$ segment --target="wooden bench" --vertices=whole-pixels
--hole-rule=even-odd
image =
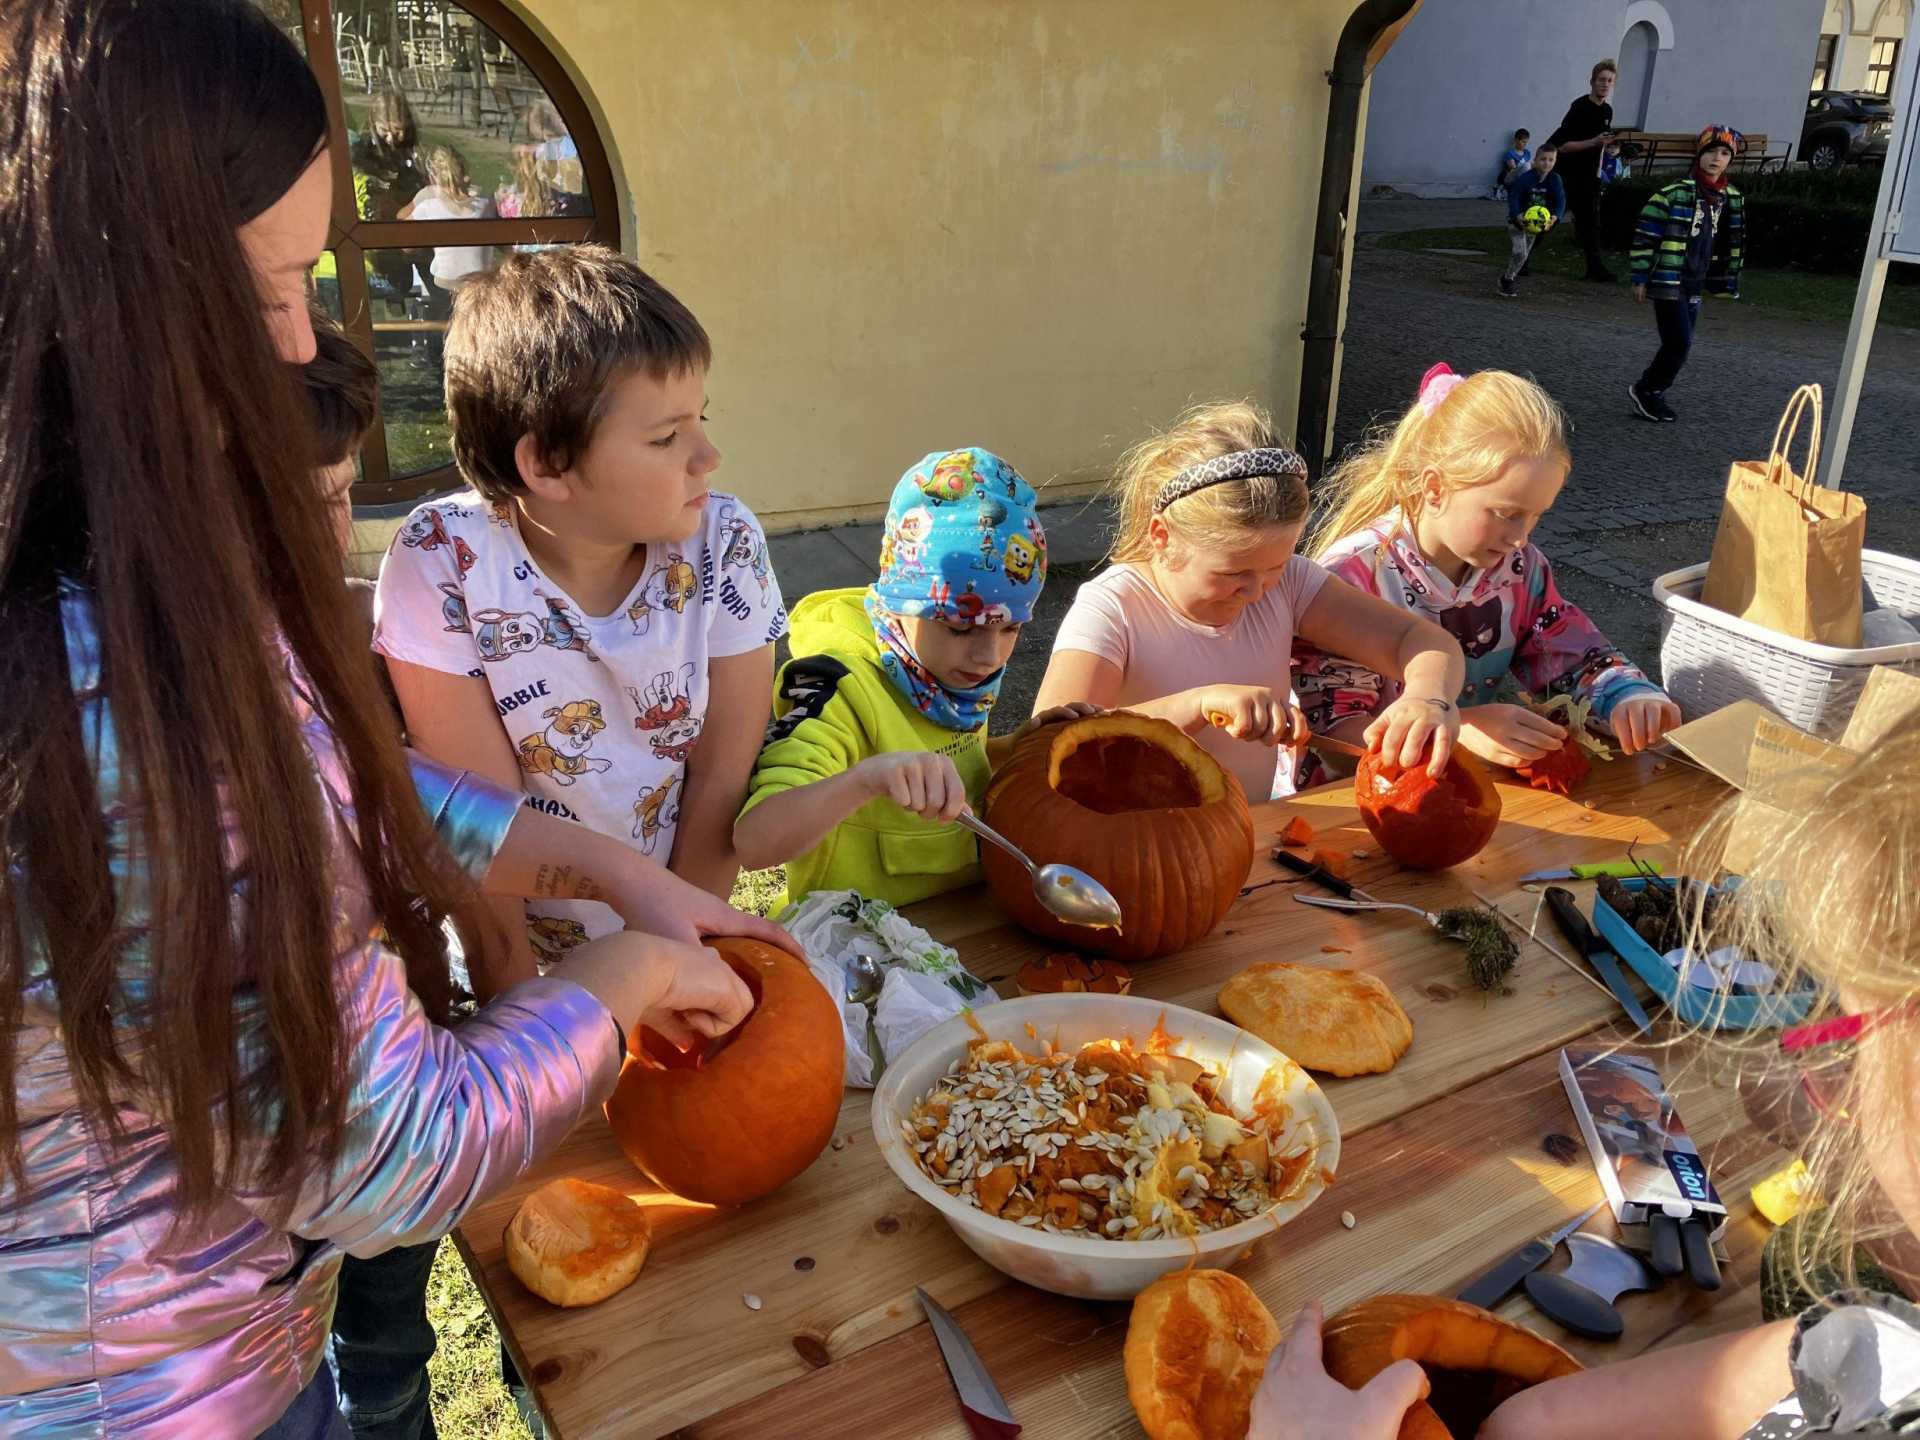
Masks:
[[[1657,168],[1664,170],[1686,169],[1692,166],[1697,132],[1651,132],[1627,129],[1614,132],[1618,141],[1638,147],[1638,152],[1627,164],[1628,172],[1648,176]],[[1785,169],[1791,159],[1792,141],[1773,141],[1764,133],[1749,133],[1744,135],[1744,145],[1733,161],[1733,169],[1762,173]]]

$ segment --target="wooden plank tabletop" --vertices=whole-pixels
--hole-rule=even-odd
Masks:
[[[455,1236],[556,1437],[802,1433],[965,1434],[912,1287],[922,1284],[960,1317],[1028,1432],[1053,1436],[1136,1434],[1118,1368],[1127,1308],[1063,1299],[1012,1282],[967,1251],[939,1216],[899,1186],[872,1145],[866,1091],[847,1093],[833,1146],[805,1174],[776,1194],[737,1211],[715,1211],[660,1194],[621,1156],[601,1120],[587,1122],[517,1185],[471,1212]],[[1416,1027],[1412,1048],[1388,1075],[1323,1081],[1342,1126],[1343,1156],[1336,1188],[1240,1267],[1284,1323],[1303,1297],[1322,1294],[1331,1306],[1390,1289],[1453,1290],[1486,1264],[1599,1197],[1584,1148],[1565,1166],[1542,1150],[1542,1136],[1574,1129],[1554,1070],[1557,1048],[1612,1024],[1619,1008],[1605,993],[1526,942],[1508,995],[1487,998],[1466,982],[1458,948],[1408,916],[1347,916],[1295,904],[1296,878],[1267,859],[1268,837],[1295,813],[1315,824],[1321,844],[1372,853],[1354,863],[1354,882],[1377,896],[1435,908],[1484,896],[1526,926],[1538,900],[1516,884],[1527,871],[1634,852],[1667,861],[1724,792],[1717,782],[1681,764],[1640,757],[1599,767],[1574,802],[1504,785],[1502,828],[1480,857],[1441,875],[1401,871],[1378,855],[1341,784],[1255,809],[1259,852],[1245,892],[1218,931],[1184,953],[1137,966],[1135,992],[1213,1013],[1218,987],[1246,964],[1271,958],[1367,968],[1390,984]],[[621,1187],[651,1209],[656,1239],[645,1271],[630,1289],[594,1308],[560,1311],[529,1295],[505,1269],[500,1236],[526,1190],[562,1174]],[[1623,1302],[1629,1333],[1615,1353],[1756,1320],[1759,1227],[1745,1215],[1745,1188],[1774,1158],[1730,1097],[1688,1074],[1677,1098],[1736,1211],[1728,1286],[1711,1298],[1677,1285]],[[909,914],[1008,994],[1019,965],[1049,947],[1013,927],[984,893],[969,890],[917,905]],[[1514,1312],[1563,1341],[1558,1329],[1516,1300]],[[1668,1075],[1686,1069],[1672,1052],[1660,1059]],[[1343,1208],[1360,1219],[1352,1233],[1338,1223]]]

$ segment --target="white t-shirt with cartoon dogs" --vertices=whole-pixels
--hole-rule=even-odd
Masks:
[[[539,570],[518,533],[514,510],[470,491],[417,506],[396,536],[383,563],[377,592],[374,648],[382,654],[435,670],[484,678],[519,759],[528,805],[621,838],[664,865],[672,853],[686,763],[707,718],[709,661],[754,650],[784,634],[787,616],[758,521],[738,498],[717,492],[707,499],[701,529],[684,543],[651,547],[642,581],[611,615],[592,618]],[[542,901],[528,906],[530,938],[543,961],[556,958],[574,945],[621,928],[611,911],[598,903]]]

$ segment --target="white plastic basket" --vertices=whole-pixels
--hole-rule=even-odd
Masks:
[[[1664,686],[1689,721],[1743,699],[1756,700],[1798,727],[1822,738],[1836,738],[1846,725],[1871,668],[1878,664],[1920,674],[1920,643],[1848,649],[1807,642],[1765,628],[1699,602],[1708,566],[1703,563],[1664,574],[1653,583],[1654,598],[1663,606],[1661,661]],[[1920,562],[1868,549],[1862,554],[1862,573],[1868,595],[1867,609],[1886,608],[1911,617],[1920,614]]]

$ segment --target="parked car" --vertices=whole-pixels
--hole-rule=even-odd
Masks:
[[[1893,108],[1887,97],[1869,92],[1817,91],[1810,94],[1798,154],[1814,170],[1830,171],[1851,162],[1884,163],[1892,127]]]

